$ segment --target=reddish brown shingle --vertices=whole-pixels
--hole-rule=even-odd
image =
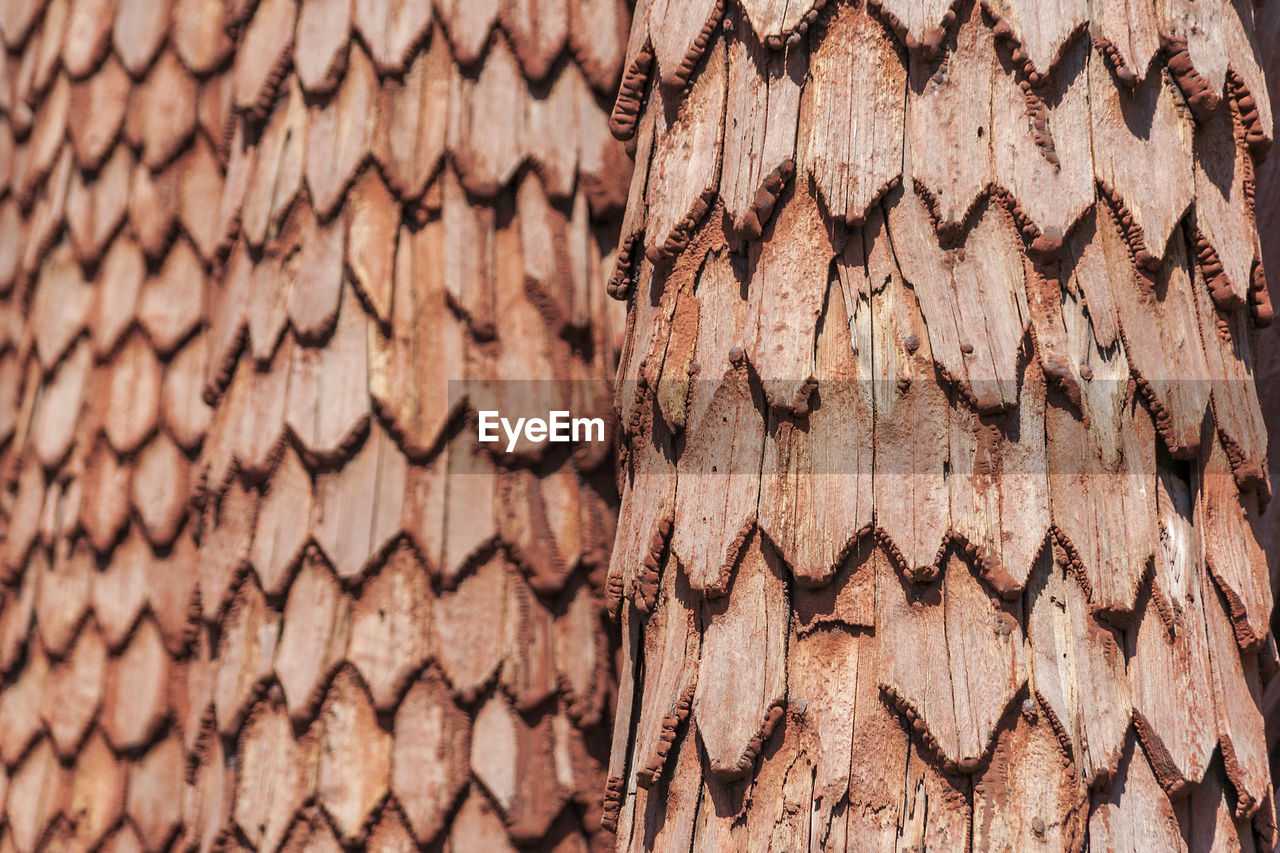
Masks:
[[[475,400],[450,392],[449,380],[480,379],[493,400],[508,379],[608,380],[622,318],[598,290],[629,173],[622,148],[603,132],[629,15],[620,0],[554,6],[239,0],[6,3],[0,18],[0,464],[5,539],[0,584],[0,799],[22,812],[0,819],[0,844],[8,849],[301,848],[367,843],[387,850],[492,832],[494,840],[602,845],[598,797],[612,667],[599,604],[612,531],[607,446],[572,455],[491,456],[473,446]],[[548,783],[497,801],[484,743],[472,768],[471,729],[482,707],[504,707],[517,738],[516,767]],[[607,391],[575,391],[574,405],[607,416]],[[483,473],[450,476],[450,457]]]
[[[623,423],[620,534],[607,586],[625,637],[606,811],[624,849],[856,849],[864,845],[1015,849],[1275,843],[1261,706],[1276,660],[1267,637],[1274,606],[1258,515],[1269,495],[1253,353],[1272,312],[1260,270],[1254,172],[1273,132],[1250,4],[1126,3],[931,2],[674,4],[638,3],[611,128],[634,145],[636,164],[611,289],[631,310],[615,398]],[[691,714],[676,669],[697,669]],[[774,567],[788,596],[759,581],[761,563]],[[824,675],[840,666],[850,684],[824,692]],[[832,482],[810,495],[822,467]]]

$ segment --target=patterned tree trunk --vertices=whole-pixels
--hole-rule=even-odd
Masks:
[[[693,0],[638,3],[612,129],[635,145],[636,165],[612,290],[630,309],[616,398],[624,428],[621,519],[607,586],[623,632],[621,684],[605,811],[623,849],[702,850],[1200,850],[1272,848],[1276,828],[1261,696],[1276,693],[1271,586],[1256,524],[1270,493],[1264,428],[1253,376],[1257,330],[1272,320],[1254,220],[1255,167],[1270,142],[1271,118],[1249,1],[1099,3]]]
[[[0,11],[0,415],[5,530],[0,615],[0,850],[333,849],[366,843],[373,849],[501,850],[517,843],[576,850],[608,848],[599,820],[613,691],[612,656],[600,605],[615,512],[609,451],[475,455],[473,410],[534,378],[558,380],[544,398],[607,415],[608,389],[591,399],[586,381],[611,375],[622,316],[597,285],[607,274],[630,169],[621,146],[609,137],[607,104],[619,81],[629,16],[622,0],[578,0],[557,4],[300,0],[2,0]]]

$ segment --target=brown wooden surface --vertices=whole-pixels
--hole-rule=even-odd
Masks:
[[[630,14],[624,1],[420,3],[359,0],[17,0],[0,8],[0,612],[0,850],[417,849],[609,849],[600,814],[615,676],[601,600],[616,511],[608,447],[474,456],[474,412],[486,395],[459,398],[448,381],[471,378],[492,397],[524,379],[560,379],[577,415],[609,416],[607,393],[566,384],[610,379],[624,315],[597,284],[609,267],[630,171],[622,145],[608,136],[608,107],[619,80]]]
[[[632,140],[638,161],[611,290],[631,311],[617,391],[623,421],[622,528],[607,584],[627,641],[605,814],[617,821],[619,849],[1271,850],[1277,840],[1268,755],[1280,721],[1271,585],[1262,544],[1276,536],[1260,394],[1274,413],[1274,398],[1253,379],[1276,374],[1259,332],[1272,319],[1255,216],[1274,222],[1277,192],[1258,170],[1272,134],[1259,45],[1275,45],[1275,9],[1244,3],[849,2],[778,4],[741,0],[712,12],[709,39],[693,39],[639,2],[612,128]],[[701,159],[696,182],[669,164],[673,150]],[[788,88],[790,69],[807,69],[796,112]]]
[[[1280,265],[1280,158],[1270,156],[1257,172],[1255,204],[1264,269],[1276,270]],[[1278,333],[1274,326],[1259,336],[1255,343],[1256,375],[1260,388],[1261,414],[1271,435],[1280,427],[1280,361],[1275,345]],[[1257,17],[1257,32],[1267,79],[1274,90],[1280,77],[1280,9],[1266,8]],[[1280,504],[1272,500],[1260,514],[1261,542],[1267,558],[1268,576],[1274,591],[1280,568]],[[1273,780],[1280,767],[1270,758],[1277,742],[1276,730],[1280,723],[1280,681],[1272,679],[1263,689],[1261,706],[1266,726],[1266,742],[1269,754],[1268,764]],[[1268,462],[1274,463],[1280,446],[1272,442],[1265,451]],[[1260,676],[1270,672],[1269,653],[1260,658]]]

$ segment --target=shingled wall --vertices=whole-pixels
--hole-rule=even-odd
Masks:
[[[474,454],[473,409],[527,378],[559,379],[552,396],[578,413],[609,414],[608,388],[590,398],[615,365],[622,312],[603,293],[631,165],[606,126],[630,19],[622,0],[534,3],[295,0],[5,0],[0,6],[0,472],[5,537],[0,582],[0,850],[373,849],[609,849],[599,814],[613,682],[610,644],[599,601],[617,507],[608,445],[507,455]],[[452,392],[448,379],[471,379],[468,398]]]
[[[1256,211],[1264,267],[1269,270],[1280,270],[1280,157],[1271,156],[1258,169]],[[1274,325],[1263,331],[1259,339],[1257,373],[1260,385],[1260,396],[1269,435],[1273,436],[1280,432],[1280,328]],[[1274,92],[1280,84],[1280,7],[1265,5],[1257,10],[1258,41],[1269,87]],[[1275,749],[1280,739],[1280,679],[1273,678],[1267,684],[1261,698],[1267,733],[1267,744],[1271,759],[1273,785],[1280,776],[1280,750]],[[1273,591],[1280,588],[1280,502],[1271,501],[1262,516],[1262,541],[1267,556]],[[1273,439],[1268,445],[1273,494],[1278,484],[1276,479],[1280,468],[1280,443]]]
[[[1271,143],[1271,117],[1249,1],[1105,3],[707,0],[638,4],[612,126],[638,153],[612,290],[631,310],[617,397],[625,430],[623,504],[608,589],[625,638],[607,810],[625,849],[1271,849],[1276,827],[1261,696],[1275,680],[1271,584],[1256,525],[1270,494],[1266,434],[1252,376],[1259,328],[1272,321],[1254,218],[1255,169]]]
[[[610,800],[623,846],[846,849],[862,842],[953,848],[1252,848],[1275,839],[1267,754],[1280,695],[1257,518],[1269,495],[1265,440],[1250,372],[1269,313],[1253,220],[1254,168],[1269,143],[1270,113],[1251,46],[1277,24],[1243,3],[1053,4],[642,2],[625,64],[626,8],[611,2],[385,4],[344,0],[11,0],[0,12],[0,421],[5,535],[0,614],[0,849],[226,849],[611,848],[599,809],[611,684],[608,634],[622,628],[624,676]],[[611,463],[602,452],[472,455],[467,415],[520,377],[606,378],[621,327],[597,287],[613,268],[611,292],[633,301],[619,401],[627,424],[622,532],[610,584],[620,625],[609,630],[597,615],[613,528]],[[604,120],[623,75],[613,127],[639,155],[619,264],[611,252],[629,169]],[[1059,476],[1076,457],[1118,472],[1102,486]],[[449,377],[470,377],[477,400],[450,396]],[[575,409],[608,413],[607,399],[570,399]]]

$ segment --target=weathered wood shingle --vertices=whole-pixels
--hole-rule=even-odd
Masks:
[[[637,170],[611,289],[631,310],[617,399],[623,416],[622,531],[608,586],[638,662],[623,674],[607,800],[623,848],[854,849],[875,837],[938,847],[1149,847],[1275,842],[1259,717],[1274,659],[1267,637],[1273,597],[1262,546],[1269,474],[1254,363],[1259,329],[1271,321],[1257,225],[1260,157],[1273,131],[1250,4],[1050,2],[774,4],[734,0],[704,41],[653,22],[663,4],[640,3],[612,124],[619,137],[634,137]],[[790,585],[776,625],[740,630],[738,583],[753,593],[756,541]],[[686,712],[674,665],[698,669],[694,713]],[[695,179],[669,164],[674,150],[703,156]],[[720,91],[722,53],[729,69],[723,118],[706,91]],[[845,666],[850,683],[823,694],[823,676]],[[720,267],[734,272],[723,298],[711,296]],[[851,719],[853,743],[823,726]],[[771,682],[781,652],[787,690]],[[831,658],[807,651],[824,634]]]
[[[608,381],[623,315],[592,283],[612,262],[612,241],[630,177],[625,152],[607,133],[607,101],[618,83],[630,14],[623,1],[377,3],[364,0],[23,0],[0,10],[0,446],[5,544],[0,550],[0,802],[0,845],[21,849],[297,849],[454,843],[601,845],[602,737],[614,676],[600,608],[612,534],[609,447],[473,456],[476,407],[528,379],[559,380],[577,415],[608,415],[607,391],[576,388]],[[513,737],[510,766],[490,734]],[[470,379],[477,391],[460,394],[449,382]]]

